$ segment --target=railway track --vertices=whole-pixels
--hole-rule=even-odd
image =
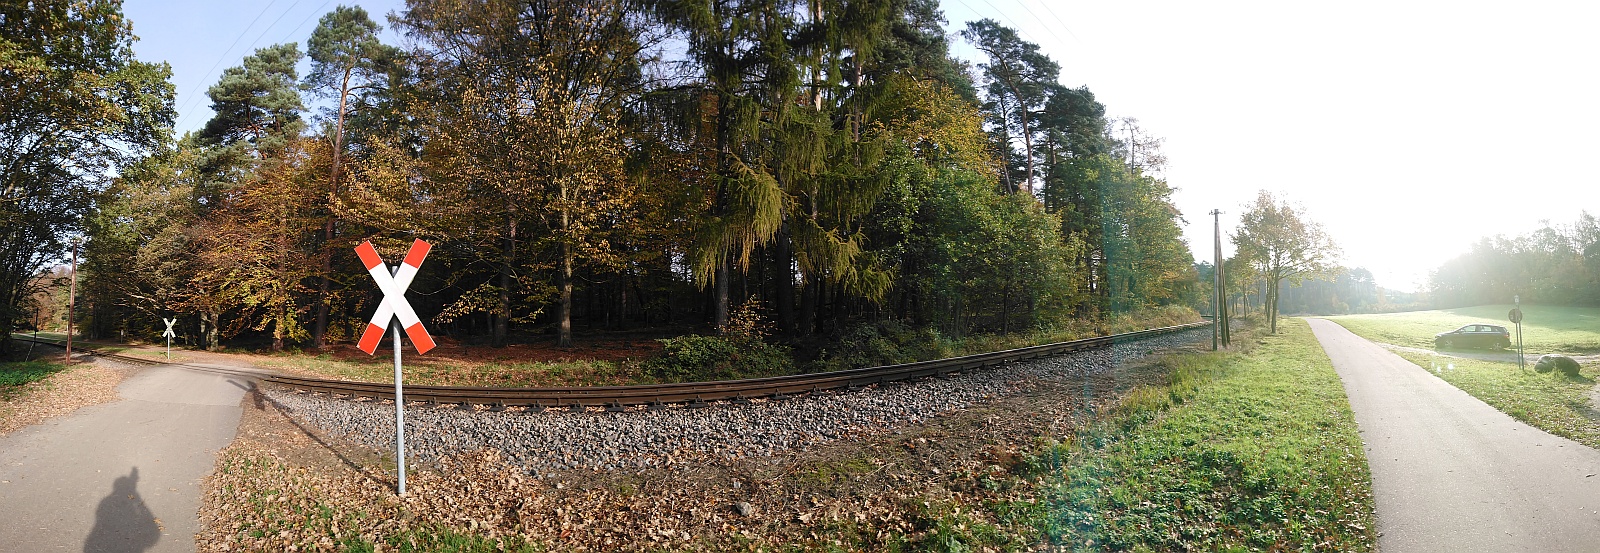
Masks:
[[[563,408],[579,412],[594,406],[617,412],[633,405],[659,409],[673,403],[699,408],[718,401],[741,403],[756,399],[780,400],[793,396],[839,389],[855,389],[889,382],[941,376],[1022,360],[1109,347],[1116,343],[1203,328],[1211,322],[1197,323],[943,359],[832,372],[725,381],[619,386],[515,388],[432,386],[405,386],[407,401],[438,404],[485,405],[498,409],[506,407]],[[190,369],[252,377],[300,392],[314,392],[353,398],[394,399],[393,383],[354,382],[291,376],[267,372],[239,371],[175,363]],[[139,365],[168,364],[160,360],[84,350],[96,356]],[[40,339],[40,344],[61,345],[61,341]],[[17,339],[33,341],[31,337],[13,336]]]

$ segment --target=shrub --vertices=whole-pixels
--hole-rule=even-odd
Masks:
[[[1579,376],[1580,364],[1575,360],[1566,356],[1555,354],[1548,354],[1540,357],[1535,365],[1535,370],[1542,373],[1554,370],[1570,378],[1574,378]]]
[[[787,348],[766,343],[763,338],[769,331],[769,325],[757,314],[755,301],[751,299],[731,313],[725,336],[690,335],[657,340],[664,344],[663,354],[646,362],[644,367],[649,374],[664,382],[712,381],[782,375],[792,372],[793,364]]]
[[[866,323],[850,328],[837,341],[834,347],[824,351],[816,364],[820,371],[830,371],[897,364],[950,357],[958,354],[956,344],[931,327],[915,328],[893,319],[874,323]]]

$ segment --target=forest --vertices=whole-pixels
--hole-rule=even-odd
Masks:
[[[1516,297],[1527,303],[1573,306],[1600,306],[1600,220],[1584,210],[1574,222],[1567,224],[1553,224],[1548,220],[1541,221],[1539,229],[1513,238],[1501,235],[1481,237],[1466,253],[1448,261],[1430,274],[1429,294],[1440,308],[1509,303]]]
[[[133,57],[134,28],[113,0],[45,0],[0,8],[0,180],[0,254],[0,339],[61,312],[62,259],[78,244],[77,323],[87,337],[155,337],[164,317],[178,317],[182,340],[199,347],[317,348],[354,341],[381,297],[352,249],[368,240],[392,263],[419,237],[434,246],[408,297],[436,336],[495,347],[540,339],[565,347],[586,333],[718,334],[734,326],[813,351],[843,337],[886,326],[951,337],[1038,331],[1162,307],[1203,305],[1207,300],[1163,176],[1160,142],[1134,120],[1111,118],[1090,90],[1060,84],[1060,63],[994,20],[978,20],[947,36],[937,0],[413,0],[386,21],[408,46],[384,44],[372,13],[342,5],[327,13],[304,42],[263,46],[227,69],[206,92],[215,115],[198,131],[176,136],[170,66]],[[955,39],[983,53],[974,63],[951,56]]]

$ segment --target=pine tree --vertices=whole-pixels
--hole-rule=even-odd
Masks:
[[[332,126],[328,131],[332,144],[327,188],[330,195],[338,195],[345,148],[347,114],[352,103],[352,95],[382,88],[387,74],[381,69],[398,55],[396,49],[383,45],[376,36],[382,27],[372,22],[364,8],[340,6],[322,17],[307,43],[312,67],[302,86],[309,91],[337,100],[331,119]],[[323,225],[323,246],[320,258],[322,273],[318,278],[318,290],[311,336],[314,347],[324,347],[328,320],[331,264],[337,220],[329,213]]]

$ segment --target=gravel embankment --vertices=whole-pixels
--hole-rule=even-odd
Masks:
[[[1112,348],[1025,361],[944,378],[890,383],[852,392],[836,391],[778,401],[756,401],[748,405],[716,404],[704,409],[673,408],[652,412],[636,408],[623,413],[506,410],[502,412],[466,411],[451,407],[409,406],[406,412],[407,457],[429,463],[439,457],[487,448],[500,449],[510,463],[527,467],[535,475],[566,469],[610,469],[678,464],[713,457],[736,458],[769,456],[834,440],[876,434],[1011,393],[1032,379],[1072,378],[1103,373],[1120,364],[1160,350],[1209,339],[1209,328],[1116,345]],[[379,450],[393,447],[394,411],[392,402],[350,401],[267,388],[264,392],[290,414],[333,435]]]

